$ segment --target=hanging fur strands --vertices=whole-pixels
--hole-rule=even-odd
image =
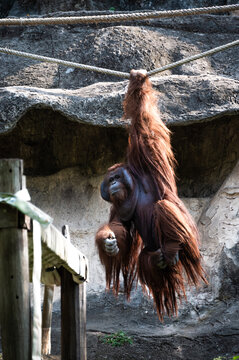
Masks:
[[[198,232],[193,220],[182,202],[178,197],[174,172],[175,160],[170,141],[170,131],[161,120],[157,105],[157,96],[145,71],[138,71],[132,70],[130,74],[130,81],[123,105],[125,118],[131,119],[131,125],[129,131],[129,142],[127,152],[127,160],[125,164],[117,164],[109,168],[101,187],[101,194],[104,199],[112,204],[109,223],[101,227],[96,234],[96,243],[98,247],[100,259],[105,268],[107,289],[111,287],[117,296],[119,289],[119,275],[122,270],[124,282],[124,291],[129,299],[133,282],[139,279],[144,291],[152,294],[157,310],[159,319],[163,320],[164,315],[177,315],[178,309],[177,301],[186,298],[185,291],[185,280],[191,285],[199,285],[201,281],[207,282],[201,263],[201,257],[198,245],[199,241]]]

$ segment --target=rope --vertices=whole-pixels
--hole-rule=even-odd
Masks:
[[[78,68],[82,70],[87,70],[115,76],[124,78],[129,79],[129,73],[117,71],[112,70],[99,67],[72,62],[59,59],[52,58],[38,55],[19,51],[6,48],[0,48],[0,53],[4,53],[10,55],[14,55],[44,62],[53,63],[54,63],[65,66],[70,67]]]
[[[235,41],[223,45],[209,50],[183,59],[178,61],[153,70],[148,72],[147,75],[150,77],[154,75],[167,70],[187,63],[204,57],[212,55],[223,50],[225,50],[231,48],[231,47],[239,45],[239,40],[235,40]]]
[[[101,73],[129,79],[130,75],[129,73],[112,70],[94,66],[77,63],[48,57],[32,54],[10,49],[6,48],[0,48],[0,53],[4,53],[10,55],[14,55],[44,62],[54,63],[65,66],[78,68],[82,70],[87,70]],[[178,61],[153,70],[148,72],[147,75],[150,77],[161,72],[165,71],[184,64],[207,56],[212,55],[220,51],[228,49],[234,46],[239,45],[239,39],[234,41],[223,45],[209,50],[189,57],[183,59]]]
[[[135,20],[152,19],[173,17],[195,15],[214,13],[225,12],[236,10],[239,10],[239,4],[235,4],[233,5],[216,6],[208,7],[197,8],[187,9],[171,10],[165,11],[156,11],[136,13],[117,14],[103,15],[86,16],[70,17],[57,17],[35,18],[8,18],[0,19],[0,25],[45,25],[68,24],[80,24],[116,22]]]

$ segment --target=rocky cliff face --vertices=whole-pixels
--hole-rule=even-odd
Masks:
[[[124,160],[127,143],[127,121],[122,120],[122,101],[127,85],[127,81],[107,76],[0,54],[1,71],[0,76],[0,157],[20,157],[24,159],[29,188],[33,202],[54,217],[55,224],[59,227],[66,223],[70,225],[72,240],[90,259],[90,282],[88,286],[89,313],[88,329],[94,331],[116,331],[120,329],[147,336],[166,336],[171,347],[173,359],[188,359],[193,356],[187,350],[186,339],[198,338],[198,344],[208,350],[197,354],[198,359],[209,359],[218,353],[238,352],[238,318],[239,240],[239,201],[238,178],[239,141],[238,68],[239,48],[235,47],[212,57],[199,60],[174,69],[152,79],[153,84],[160,93],[158,103],[163,119],[172,131],[172,143],[179,165],[177,171],[179,191],[189,209],[197,221],[202,237],[201,248],[210,283],[209,287],[188,291],[188,302],[181,305],[179,319],[166,319],[164,325],[159,324],[151,302],[142,296],[140,289],[134,291],[131,303],[126,303],[121,297],[117,300],[104,293],[104,275],[94,245],[94,234],[100,224],[107,220],[109,207],[99,196],[99,185],[108,166]],[[135,68],[152,69],[236,39],[239,32],[239,17],[230,15],[204,16],[138,22],[134,23],[82,26],[75,25],[67,26],[4,27],[0,28],[1,46],[53,57],[125,71]],[[56,3],[41,1],[40,13],[47,11]],[[172,2],[152,2],[152,7],[177,6]],[[90,340],[92,358],[99,356],[95,341]],[[74,2],[81,7],[94,5],[95,1],[81,2]],[[141,6],[143,2],[125,2],[125,6]],[[154,353],[147,350],[143,357],[155,359]],[[163,357],[171,360],[165,346]],[[200,1],[196,5],[211,5],[211,2]],[[17,5],[26,6],[33,3],[21,1]],[[232,339],[223,343],[220,336]],[[206,338],[213,342],[212,352]],[[156,346],[154,342],[147,345],[146,349]],[[56,297],[56,311],[59,306],[59,297]],[[179,332],[184,339],[177,337]],[[226,3],[218,0],[217,4]],[[53,10],[69,10],[58,8]]]

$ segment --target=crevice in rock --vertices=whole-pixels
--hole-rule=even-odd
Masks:
[[[238,114],[234,116],[226,116],[202,123],[197,123],[185,126],[180,126],[170,127],[173,133],[172,142],[173,147],[178,163],[177,171],[179,194],[185,197],[205,197],[210,196],[216,192],[233,169],[239,157],[239,121]]]
[[[33,176],[53,174],[64,168],[76,166],[80,168],[82,175],[90,175],[103,174],[112,163],[120,162],[124,160],[124,150],[127,144],[127,134],[125,129],[121,128],[105,128],[97,126],[81,124],[77,122],[70,121],[58,112],[48,109],[31,109],[21,118],[15,128],[10,132],[0,135],[0,158],[10,158],[15,157],[24,159],[25,174]]]

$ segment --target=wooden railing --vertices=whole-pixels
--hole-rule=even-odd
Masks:
[[[63,234],[50,223],[41,227],[36,220],[32,221],[30,217],[37,218],[37,209],[35,217],[34,206],[28,215],[30,204],[22,199],[18,200],[14,194],[25,188],[25,182],[23,174],[23,161],[18,159],[1,159],[0,164],[0,281],[1,286],[0,297],[0,322],[3,352],[3,358],[9,360],[41,360],[41,348],[45,354],[50,352],[50,338],[52,307],[54,286],[61,284],[61,360],[86,360],[86,292],[85,283],[88,277],[88,262],[85,256],[71,244],[65,226]],[[40,289],[40,277],[42,283],[46,283],[43,308],[42,325],[41,329],[41,320],[39,321],[40,304],[37,294]],[[33,280],[33,308],[31,312],[30,304],[30,290],[29,279]],[[36,253],[37,240],[36,229],[40,230],[40,252]],[[38,270],[33,269],[38,266]],[[41,331],[43,335],[41,340]]]

